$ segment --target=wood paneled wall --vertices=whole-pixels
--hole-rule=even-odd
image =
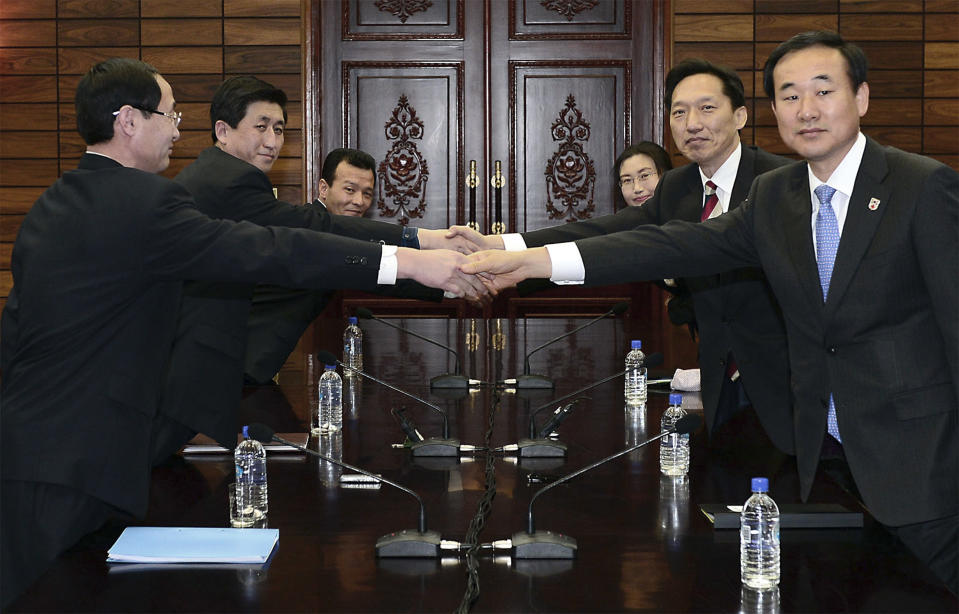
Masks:
[[[770,52],[784,40],[801,31],[831,28],[863,48],[869,60],[870,108],[863,120],[863,132],[883,143],[936,158],[959,170],[959,0],[720,0],[712,3],[699,0],[672,0],[673,62],[698,55],[737,69],[745,84],[750,119],[742,134],[744,140],[777,153],[789,154],[779,137],[776,122],[762,88],[762,68]]]
[[[210,144],[208,106],[213,91],[226,76],[252,73],[285,89],[291,98],[289,128],[283,155],[270,173],[283,198],[296,203],[303,198],[302,65],[303,5],[300,0],[1,0],[0,5],[0,302],[12,284],[9,268],[10,252],[21,220],[39,194],[64,171],[73,167],[84,148],[74,126],[73,95],[79,76],[98,60],[114,56],[138,57],[156,66],[170,81],[184,117],[179,141],[168,175],[174,174]],[[776,152],[785,152],[761,87],[761,67],[775,44],[801,30],[831,27],[862,46],[869,56],[872,102],[863,129],[885,143],[931,155],[959,169],[959,0],[672,0],[670,18],[673,61],[699,54],[738,69],[746,85],[751,117],[743,138]]]
[[[155,66],[172,85],[178,108],[183,114],[179,138],[167,176],[173,176],[212,142],[208,105],[216,88],[228,76],[251,73],[284,89],[290,98],[286,144],[270,175],[284,200],[301,202],[302,150],[301,0],[19,0],[1,0],[0,5],[0,302],[7,296],[12,282],[9,265],[12,243],[25,213],[43,190],[63,172],[74,168],[85,147],[76,131],[73,98],[78,79],[97,61],[116,56],[139,58]]]

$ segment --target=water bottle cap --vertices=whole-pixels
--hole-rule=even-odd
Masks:
[[[751,481],[751,490],[754,492],[758,492],[763,493],[768,492],[768,479],[765,477],[754,477]]]
[[[325,370],[327,371],[334,370],[336,369],[336,365],[327,364],[326,366],[325,364]]]
[[[355,316],[350,316],[348,319],[348,323],[351,325],[356,325],[358,322],[358,318]]]
[[[245,424],[242,428],[242,433],[244,438],[246,439],[250,439],[250,437],[248,431],[249,426]]]
[[[669,393],[669,405],[682,405],[682,393]]]
[[[640,340],[632,340],[631,343],[631,349],[641,349],[642,347],[642,341]]]

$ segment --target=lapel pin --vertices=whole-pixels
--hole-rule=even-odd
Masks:
[[[878,209],[880,202],[881,201],[877,198],[871,198],[868,204],[868,206],[869,210],[874,211]]]

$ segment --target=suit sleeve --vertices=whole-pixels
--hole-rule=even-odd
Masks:
[[[585,286],[597,286],[665,278],[672,278],[708,275],[746,266],[758,266],[759,262],[753,242],[752,227],[755,210],[751,191],[750,198],[735,210],[702,223],[675,220],[662,225],[647,224],[624,232],[619,232],[603,237],[596,237],[575,241],[585,265]]]
[[[650,199],[643,207],[627,207],[617,213],[596,218],[579,221],[528,232],[521,234],[527,247],[538,247],[549,244],[571,241],[591,237],[600,236],[627,230],[643,224],[654,223],[655,219],[646,208],[654,199]]]
[[[144,266],[160,279],[190,279],[231,282],[259,282],[294,287],[322,288],[327,287],[371,290],[376,288],[382,248],[377,244],[299,228],[263,227],[252,223],[210,219],[195,209],[188,193],[182,188],[158,182],[153,204],[145,207],[142,214],[150,218],[139,227],[147,229],[141,243]]]
[[[932,308],[943,337],[956,394],[959,399],[959,299],[959,240],[959,222],[959,174],[947,167],[942,166],[923,184],[923,190],[917,201],[917,209],[912,239],[917,253],[920,269],[931,299]]]

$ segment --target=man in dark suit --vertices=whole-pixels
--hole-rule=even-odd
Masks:
[[[786,164],[791,160],[740,144],[739,131],[747,121],[743,83],[734,71],[700,59],[683,60],[668,72],[665,84],[665,102],[675,145],[693,163],[664,173],[652,197],[639,207],[628,207],[615,214],[514,235],[491,236],[484,238],[489,247],[521,249],[628,230],[642,224],[664,224],[672,220],[701,221],[708,199],[703,196],[709,182],[717,195],[713,216],[735,209],[746,196],[755,176]],[[771,440],[783,452],[794,454],[786,334],[781,312],[760,269],[755,267],[746,267],[717,274],[689,277],[681,281],[690,292],[698,331],[702,398],[708,433],[712,435],[747,402],[752,405]]]
[[[113,59],[96,64],[79,82],[76,99],[78,129],[88,147],[76,170],[67,172],[38,198],[20,226],[11,261],[14,284],[2,314],[2,386],[0,390],[0,507],[0,593],[5,606],[33,581],[60,552],[112,516],[142,516],[146,510],[159,397],[174,337],[183,278],[243,283],[262,281],[302,287],[342,286],[367,290],[406,277],[462,294],[472,292],[470,282],[453,271],[465,257],[449,250],[424,252],[298,229],[275,228],[211,219],[197,211],[186,189],[156,174],[167,168],[180,119],[170,84],[150,66],[137,60]]]
[[[764,67],[764,88],[770,97],[782,140],[806,160],[756,177],[746,202],[734,212],[703,224],[674,223],[663,227],[644,226],[630,231],[514,254],[487,252],[464,271],[502,274],[493,282],[498,288],[530,276],[598,285],[674,274],[696,275],[760,264],[783,310],[787,328],[795,418],[795,439],[802,497],[808,497],[821,457],[843,464],[871,515],[892,531],[955,592],[957,585],[959,438],[959,224],[959,173],[934,160],[881,145],[863,136],[858,127],[870,101],[863,51],[832,32],[809,32],[795,36],[775,49]]]
[[[261,384],[270,382],[280,369],[307,328],[323,310],[333,295],[333,291],[318,291],[283,288],[278,286],[260,285],[254,289],[247,325],[247,344],[244,365],[244,381],[249,384]],[[375,181],[375,160],[367,152],[346,148],[338,148],[331,151],[324,159],[318,191],[318,199],[309,206],[321,207],[334,214],[362,217],[371,206]],[[426,298],[421,296],[410,296],[403,285],[398,284],[390,294],[394,296],[409,296],[413,298]],[[442,293],[434,290],[436,300],[442,300]]]
[[[267,174],[283,148],[287,98],[283,91],[253,76],[241,76],[228,79],[216,91],[210,109],[213,144],[174,178],[192,193],[199,210],[213,218],[251,222],[263,226],[303,227],[359,239],[413,247],[440,247],[445,244],[444,231],[425,230],[343,215],[333,215],[320,204],[297,206],[277,199]],[[241,397],[247,341],[247,324],[254,285],[189,280],[185,285],[175,341],[170,361],[158,424],[162,434],[156,440],[155,462],[161,462],[200,431],[232,449],[238,432],[237,411]],[[413,284],[412,296],[441,300],[442,292]],[[316,291],[297,291],[311,300]],[[449,246],[463,248],[464,242],[450,241]],[[334,280],[326,288],[337,287]]]

